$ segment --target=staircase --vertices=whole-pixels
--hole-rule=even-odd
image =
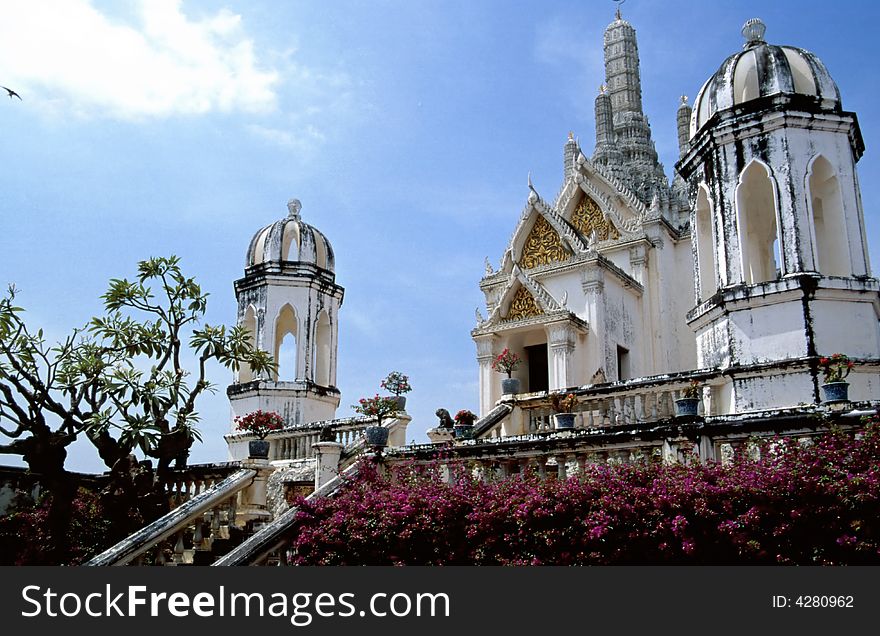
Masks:
[[[266,481],[275,468],[264,459],[222,464],[195,465],[173,473],[164,483],[173,510],[87,562],[86,566],[139,565],[182,566],[205,565],[282,564],[286,561],[277,551],[285,542],[297,509],[290,508],[273,519],[266,506]],[[367,451],[362,436],[341,437],[347,442],[339,460],[338,475],[306,498],[332,496],[356,469],[357,460]],[[409,417],[403,414],[398,418],[388,420],[382,424],[392,430],[409,422]],[[302,430],[285,429],[285,437],[314,435],[313,427],[302,427]],[[346,433],[353,423],[341,419],[339,429]],[[363,428],[372,421],[361,417],[356,425]],[[290,443],[285,448],[300,448],[302,444]]]
[[[200,492],[193,492],[191,496],[180,490],[170,492],[170,499],[184,500],[168,513],[87,562],[85,566],[136,565],[207,565],[229,551],[244,539],[246,528],[236,525],[236,517],[239,494],[252,484],[258,473],[256,469],[240,467],[230,474],[207,486],[201,489],[198,483],[193,482]]]

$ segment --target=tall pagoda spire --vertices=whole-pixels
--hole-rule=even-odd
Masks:
[[[615,20],[606,29],[604,35],[604,51],[606,82],[609,90],[613,109],[616,113],[631,112],[642,113],[641,87],[638,48],[635,29],[627,21],[622,19],[618,6]]]
[[[596,123],[597,143],[593,158],[595,163],[618,176],[638,197],[646,205],[650,205],[656,194],[663,204],[669,199],[668,183],[652,140],[650,126],[643,111],[638,48],[635,30],[630,23],[623,19],[618,6],[614,21],[608,25],[604,33],[605,87],[596,100]]]

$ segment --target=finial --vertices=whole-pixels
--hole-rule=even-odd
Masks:
[[[681,106],[687,106],[688,100],[688,96],[686,95],[681,95],[680,99],[681,101]]]
[[[621,20],[622,18],[621,14],[620,7],[626,0],[611,0],[617,4],[616,13],[616,18],[617,20]]]
[[[288,202],[287,206],[289,211],[289,217],[293,218],[298,220],[300,216],[300,212],[302,205],[300,201],[295,198],[291,198]]]
[[[607,88],[606,84],[602,83],[604,84],[600,84],[599,89],[599,95],[603,95],[607,93]]]
[[[759,18],[753,18],[746,21],[742,28],[741,32],[746,41],[745,47],[759,43],[763,43],[766,26]]]
[[[573,141],[574,138],[573,131],[569,131],[568,134],[568,139],[569,141]]]

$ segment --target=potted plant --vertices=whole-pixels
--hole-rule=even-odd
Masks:
[[[412,388],[409,383],[409,377],[400,372],[396,371],[392,371],[381,383],[381,388],[392,393],[398,405],[397,410],[401,411],[405,410],[406,402],[406,396],[402,394],[410,392]]]
[[[690,384],[682,393],[681,397],[674,401],[676,417],[697,417],[699,405],[701,401],[702,384],[696,380],[691,380]]]
[[[268,457],[270,444],[265,438],[270,432],[282,429],[284,425],[284,420],[278,413],[268,411],[258,410],[241,417],[235,417],[236,430],[255,436],[259,439],[249,441],[249,457],[256,459],[264,459]]]
[[[462,409],[454,416],[454,433],[456,438],[461,439],[467,439],[471,438],[473,430],[474,422],[476,419],[476,415],[468,409]]]
[[[555,413],[554,417],[556,429],[574,429],[576,415],[573,411],[577,403],[577,397],[571,393],[566,394],[562,393],[554,393],[550,395],[550,403]]]
[[[382,419],[398,411],[397,401],[393,398],[376,394],[373,398],[361,398],[358,405],[353,406],[355,412],[370,417],[376,417],[376,425],[367,426],[364,431],[366,445],[371,447],[380,448],[387,445],[389,430],[382,426]]]
[[[497,372],[506,374],[508,378],[502,379],[502,393],[505,395],[520,393],[520,379],[512,377],[512,372],[518,368],[522,361],[519,355],[505,348],[504,351],[495,358],[492,364],[492,369]]]
[[[824,383],[822,387],[825,397],[825,401],[831,403],[848,401],[848,391],[849,383],[844,381],[851,371],[855,364],[844,354],[840,353],[836,353],[828,357],[824,357],[820,358],[820,364],[823,368],[824,378]]]

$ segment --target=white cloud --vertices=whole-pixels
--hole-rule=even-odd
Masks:
[[[98,11],[89,0],[6,0],[0,25],[0,83],[14,87],[24,98],[45,108],[63,109],[86,115],[107,115],[125,119],[239,111],[251,113],[271,112],[278,105],[275,87],[280,78],[276,70],[260,68],[252,40],[245,35],[239,16],[225,9],[197,19],[184,15],[180,0],[135,0],[132,18],[126,22]]]
[[[315,142],[324,142],[325,136],[319,129],[312,125],[308,125],[298,131],[294,131],[265,126],[257,124],[251,124],[246,127],[251,133],[263,140],[286,148],[290,148],[303,151],[310,149]]]

